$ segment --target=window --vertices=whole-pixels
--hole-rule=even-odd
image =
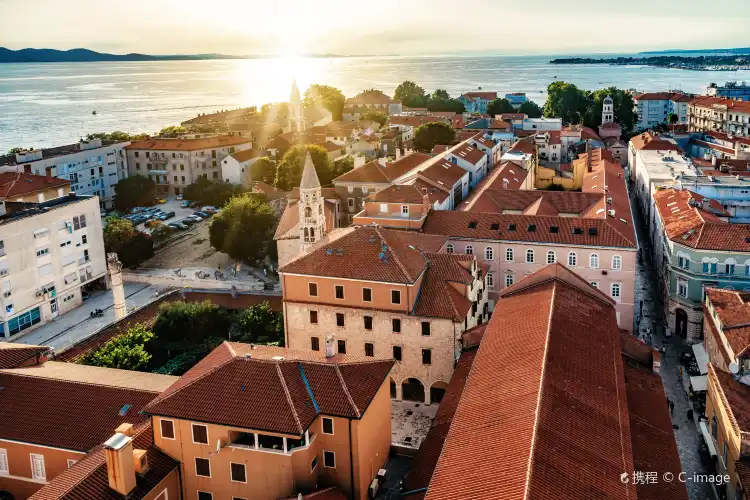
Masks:
[[[319,351],[319,339],[316,337],[311,337],[311,350],[315,351]]]
[[[621,285],[618,283],[614,283],[612,284],[611,285],[611,297],[616,299],[621,297]]]
[[[594,253],[593,252],[590,256],[590,264],[589,264],[591,268],[599,268],[599,258],[598,254]]]
[[[335,295],[336,299],[344,299],[344,289],[343,285],[335,285]]]
[[[485,252],[485,260],[493,260],[494,258],[494,253],[492,247],[486,247]]]
[[[423,321],[422,323],[421,321],[421,332],[422,336],[430,336],[431,332],[430,327],[430,322]]]
[[[213,496],[211,492],[198,491],[197,494],[197,499],[200,500],[213,500]]]
[[[448,244],[446,248],[446,253],[451,254],[453,254],[455,249],[453,244]]]
[[[398,290],[392,290],[391,293],[391,300],[392,304],[400,304],[401,302],[401,292]]]
[[[231,481],[236,482],[247,483],[246,473],[246,469],[245,464],[237,463],[230,463]]]
[[[568,255],[568,265],[569,267],[573,267],[577,265],[577,254],[574,252],[570,252]]]
[[[49,254],[49,247],[47,247],[43,248],[37,249],[36,253],[37,257],[40,257]]]
[[[534,250],[532,249],[528,249],[526,252],[526,263],[534,263]]]
[[[310,319],[310,323],[313,324],[318,324],[318,312],[315,310],[310,310],[309,313]]]
[[[487,287],[490,288],[494,288],[494,278],[493,273],[489,272],[487,274]]]
[[[426,365],[430,365],[431,363],[431,349],[422,349],[422,364]]]
[[[514,283],[514,275],[510,274],[507,274],[505,277],[505,286],[508,287],[513,285]]]
[[[336,313],[336,322],[337,326],[342,327],[346,326],[345,325],[345,322],[344,313]]]
[[[514,259],[514,253],[512,248],[506,248],[506,261],[513,261]]]
[[[324,434],[333,435],[334,433],[334,423],[332,418],[324,417],[322,417],[322,433]]]
[[[309,291],[309,295],[312,296],[316,296],[318,295],[317,284],[315,283],[309,283],[308,285]]]
[[[32,478],[40,480],[46,480],[46,473],[44,460],[44,456],[39,454],[34,454],[30,454],[32,474]]]
[[[687,280],[682,279],[678,278],[677,281],[677,294],[682,297],[687,297],[688,295],[688,284]]]
[[[728,260],[725,264],[725,274],[734,274],[735,264],[733,260]]]
[[[371,302],[372,300],[372,290],[369,288],[363,288],[362,291],[362,300],[365,302]]]
[[[709,263],[707,262],[703,262],[702,265],[702,272],[704,273],[708,273],[709,271]]]
[[[338,349],[338,353],[342,354],[346,354],[346,341],[344,340],[338,340],[337,343]]]
[[[25,330],[36,324],[40,323],[40,308],[38,307],[9,320],[8,321],[8,326],[9,334],[13,335]],[[74,275],[75,277],[75,273],[70,273]]]
[[[556,256],[555,252],[550,250],[547,254],[547,264],[552,264],[556,262]]]
[[[373,318],[370,316],[364,316],[364,328],[367,330],[372,330],[373,326]]]
[[[688,257],[683,255],[678,255],[678,267],[682,269],[689,270],[689,267],[690,261]]]
[[[401,214],[404,216],[408,216],[409,214],[409,209],[408,205],[402,205],[401,208]]]
[[[400,333],[401,331],[401,320],[397,318],[393,318],[392,321],[392,327],[393,333]]]
[[[329,468],[334,468],[336,467],[335,458],[335,453],[331,451],[323,451],[324,465],[324,467]]]
[[[193,442],[197,444],[208,444],[208,433],[207,426],[199,424],[192,424],[192,428]]]
[[[402,359],[402,350],[401,346],[393,346],[393,358],[397,361],[401,361]]]
[[[599,289],[599,282],[597,281],[593,281],[589,284],[591,284],[591,286],[597,289]]]
[[[7,455],[7,451],[4,449],[0,449],[0,474],[8,474],[9,472],[8,460]]]
[[[318,463],[318,458],[316,455],[311,462],[311,471],[314,471]]]
[[[365,355],[371,357],[375,356],[374,355],[374,345],[371,343],[365,343]]]
[[[162,419],[160,422],[161,434],[162,438],[169,439],[175,439],[174,428],[174,421]]]
[[[469,255],[473,255],[473,246],[471,245],[467,245],[465,248],[465,254]]]
[[[355,202],[354,198],[348,198],[348,207],[350,208],[354,208],[355,204]]]
[[[620,270],[622,265],[622,261],[620,256],[615,254],[612,258],[612,269],[615,270]]]

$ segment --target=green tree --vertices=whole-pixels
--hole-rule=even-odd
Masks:
[[[343,93],[337,88],[331,86],[318,84],[313,84],[304,92],[303,106],[306,108],[314,107],[316,105],[320,105],[331,112],[334,121],[342,120],[342,113],[346,99]]]
[[[235,316],[231,331],[233,339],[243,342],[258,343],[278,342],[282,339],[283,323],[281,319],[281,315],[273,311],[267,301],[243,310]]]
[[[134,207],[147,205],[151,204],[156,192],[156,186],[154,181],[150,178],[139,175],[133,175],[125,179],[120,180],[116,185],[116,194],[114,204],[116,209],[122,211],[126,211]]]
[[[425,107],[427,99],[423,88],[412,81],[407,80],[401,83],[396,89],[394,93],[394,100],[400,100],[405,107]]]
[[[451,99],[450,95],[449,94],[446,90],[442,89],[436,89],[430,97],[430,99],[435,100],[447,100]]]
[[[103,230],[103,237],[105,252],[117,252],[123,243],[127,242],[134,234],[136,231],[132,221],[112,216],[105,220],[106,224]]]
[[[12,147],[14,148],[10,148],[7,152],[7,155],[14,155],[21,152],[26,151],[24,150],[34,149],[33,147],[29,148],[19,147]]]
[[[634,108],[634,102],[631,95],[627,92],[614,87],[610,87],[587,93],[590,104],[584,123],[586,125],[595,129],[601,124],[601,118],[604,99],[608,96],[612,98],[614,106],[614,119],[622,128],[624,132],[628,133],[634,128],[637,118]]]
[[[561,118],[564,123],[578,124],[583,122],[589,112],[592,102],[588,93],[580,89],[574,85],[563,81],[558,81],[551,83],[548,87],[548,97],[543,109],[545,117],[554,117]]]
[[[354,167],[354,159],[352,155],[347,155],[340,159],[336,159],[333,163],[333,174],[335,178],[347,172],[351,171]]]
[[[455,132],[451,126],[441,122],[431,122],[417,127],[414,137],[414,146],[418,151],[428,152],[432,151],[433,147],[438,144],[448,144],[452,143],[455,137]]]
[[[115,132],[107,133],[100,132],[98,133],[91,133],[86,135],[86,140],[92,140],[99,139],[109,141],[129,141],[142,139],[148,137],[148,135],[144,133],[136,134],[129,134],[125,132],[121,131],[113,131]]]
[[[276,221],[273,210],[269,205],[255,197],[242,196],[233,198],[222,210],[212,218],[209,227],[209,237],[211,245],[218,250],[227,254],[235,260],[250,263],[254,263],[265,256],[269,246],[273,245],[273,229]]]
[[[285,191],[290,191],[293,187],[298,187],[300,183],[306,157],[306,153],[309,152],[316,170],[317,175],[322,186],[329,185],[334,177],[334,173],[330,159],[326,150],[320,146],[308,144],[306,145],[296,145],[289,149],[283,157],[277,168],[275,184],[276,187]]]
[[[100,348],[85,355],[79,362],[80,364],[129,370],[143,370],[148,364],[152,357],[147,350],[147,346],[154,340],[155,334],[142,324],[138,323],[131,327],[123,334],[115,337]]]
[[[187,186],[183,192],[183,197],[188,200],[196,201],[202,204],[211,205],[218,207],[224,206],[232,197],[245,193],[245,189],[241,186],[233,184],[208,179],[204,177],[199,177],[197,181]]]
[[[426,104],[428,111],[464,113],[465,109],[464,105],[457,99],[453,99],[446,90],[440,89],[436,89],[429,98]]]
[[[117,251],[119,259],[125,267],[135,267],[144,261],[154,256],[153,244],[153,240],[151,236],[141,231],[135,231],[131,238],[121,244]]]
[[[178,135],[186,133],[188,131],[184,127],[180,126],[169,126],[162,129],[158,134],[160,136],[172,138],[177,137]]]
[[[164,303],[160,306],[158,315],[152,328],[158,340],[158,345],[155,345],[154,352],[164,351],[169,357],[178,351],[183,352],[190,348],[201,345],[209,339],[218,337],[227,338],[231,321],[227,312],[209,301],[197,302],[188,302],[177,301]]]
[[[503,98],[498,98],[488,103],[487,108],[487,114],[493,117],[500,114],[507,113],[515,113],[516,111],[507,99]]]
[[[167,225],[160,222],[151,227],[151,234],[154,244],[158,245],[165,241],[173,234],[174,230]]]
[[[676,125],[679,120],[679,118],[677,114],[673,113],[669,113],[667,118],[667,122],[671,125]]]
[[[252,181],[258,181],[273,185],[275,181],[277,166],[275,161],[268,157],[262,157],[255,161],[250,168],[250,172]]]
[[[382,126],[388,121],[388,117],[385,113],[378,111],[372,110],[363,112],[360,116],[360,120],[367,120],[374,121],[378,123]]]
[[[522,103],[516,112],[525,114],[530,118],[540,118],[543,116],[543,112],[542,108],[532,101],[527,101]]]

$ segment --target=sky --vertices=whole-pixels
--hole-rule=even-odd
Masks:
[[[0,45],[14,50],[27,47],[65,49],[82,47],[112,53],[139,52],[153,54],[218,53],[238,55],[282,55],[327,54],[350,55],[421,55],[475,53],[516,55],[582,53],[626,53],[644,50],[749,47],[750,0],[566,0],[473,0],[469,2],[438,0],[197,0],[0,0]]]

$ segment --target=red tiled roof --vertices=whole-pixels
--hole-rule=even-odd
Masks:
[[[729,410],[731,419],[735,421],[741,432],[747,432],[750,427],[750,387],[734,379],[732,374],[717,369],[710,363],[708,363],[708,375],[709,379],[715,376]]]
[[[462,95],[472,99],[479,98],[484,99],[490,101],[494,100],[498,98],[497,92],[491,92],[473,91],[471,92],[467,92]]]
[[[450,146],[446,145],[435,145],[432,150],[431,153],[433,154],[437,154],[442,153],[447,150]]]
[[[147,420],[146,416],[140,414],[141,409],[156,396],[155,392],[28,376],[5,372],[0,373],[0,439],[4,439],[58,448],[87,452],[111,436],[116,428],[123,423],[139,424]]]
[[[681,93],[671,92],[653,92],[649,93],[644,93],[634,96],[633,99],[635,101],[644,100],[669,100],[677,102],[685,102],[690,100],[692,98],[689,96]]]
[[[412,170],[422,163],[431,159],[430,155],[418,152],[414,152],[384,166],[383,167],[377,159],[343,174],[333,180],[334,183],[360,182],[369,183],[378,183],[389,184],[394,180]]]
[[[429,199],[431,205],[435,203],[443,203],[450,195],[449,188],[443,187],[437,187],[419,178],[414,180],[413,185],[422,193],[426,188]]]
[[[103,446],[99,446],[71,467],[65,470],[35,493],[30,499],[37,500],[89,500],[93,499],[110,500],[120,500],[124,497],[109,487],[106,459],[106,453]],[[153,432],[149,421],[136,432],[133,441],[133,448],[146,450],[146,457],[149,467],[146,474],[136,474],[136,488],[127,495],[127,500],[138,500],[144,498],[155,488],[172,472],[179,468],[179,462],[157,448],[153,443]],[[110,432],[114,434],[114,429]]]
[[[470,255],[425,253],[430,262],[428,270],[422,283],[418,298],[412,313],[417,316],[447,318],[460,322],[464,320],[472,306],[471,300],[456,290],[450,283],[457,283],[470,286],[473,282],[473,278],[469,270],[459,263],[462,261],[470,266],[476,259]]]
[[[389,203],[422,204],[424,201],[422,192],[415,185],[393,185],[389,187],[372,194],[368,196],[368,201],[374,202]]]
[[[315,361],[288,359],[259,359],[253,357],[253,345],[224,342],[145,408],[144,413],[237,427],[298,435],[303,434],[319,413],[354,419],[361,418],[390,371],[394,360],[348,361],[347,357],[339,355],[336,359]],[[290,351],[279,348],[279,352],[289,355]],[[214,397],[219,391],[222,398]]]
[[[177,150],[188,151],[227,147],[242,144],[251,143],[252,141],[249,137],[233,136],[217,136],[213,137],[200,139],[146,139],[134,141],[129,145],[124,148],[128,150]]]
[[[50,189],[55,189],[72,184],[68,180],[40,175],[29,174],[21,172],[2,172],[0,175],[0,198],[4,199],[21,197],[27,195]]]
[[[401,125],[413,127],[418,127],[425,124],[443,120],[438,117],[427,115],[391,115],[388,120],[388,125]]]
[[[36,346],[20,344],[13,344],[0,342],[0,369],[6,369],[15,368],[21,366],[27,366],[31,364],[37,364],[37,360],[41,358],[45,358],[47,354],[51,351],[51,348],[46,346]]]
[[[630,140],[636,150],[653,150],[676,151],[681,153],[682,149],[674,142],[664,139],[659,136],[653,135],[649,132],[643,132],[642,134],[632,137]]]
[[[719,203],[687,190],[677,191],[673,189],[658,190],[654,195],[654,201],[665,231],[670,240],[685,246],[698,249],[750,252],[750,224],[729,224],[718,217],[728,217],[728,214]]]
[[[281,273],[345,278],[396,283],[414,283],[426,268],[425,261],[418,251],[410,249],[408,245],[413,245],[425,252],[438,252],[447,241],[447,237],[421,234],[366,226],[358,228],[328,245],[321,245],[308,254],[289,263],[280,269]],[[381,253],[385,254],[384,258],[378,257]]]
[[[517,140],[513,145],[507,152],[518,152],[526,154],[532,155],[536,153],[536,147],[533,143],[528,140]]]
[[[478,164],[482,159],[486,158],[485,153],[481,150],[467,143],[456,149],[452,150],[449,154],[456,157],[464,160],[468,162],[473,165]]]
[[[249,160],[260,156],[261,154],[260,152],[252,149],[247,149],[231,154],[230,156],[239,162],[244,162]]]
[[[706,288],[706,294],[720,321],[723,334],[736,357],[744,356],[750,347],[750,309],[750,294],[743,292],[714,288]],[[706,322],[715,331],[714,323],[710,316],[706,316]],[[719,339],[716,345],[723,350],[724,342]],[[728,363],[733,361],[727,352],[725,357]],[[716,332],[717,337],[720,332]]]
[[[504,113],[500,115],[502,120],[522,120],[526,118],[526,115],[522,113]]]
[[[418,176],[432,183],[443,187],[446,189],[450,189],[468,173],[464,169],[446,160],[440,160],[429,167],[419,172]]]
[[[613,302],[599,298],[593,288],[585,282],[576,287],[573,280],[552,279],[527,287],[506,290],[496,306],[470,372],[426,495],[426,500],[454,498],[521,500],[553,497],[560,500],[578,500],[582,498],[632,499],[636,497],[635,485],[620,482],[621,472],[634,470],[624,376],[619,347],[619,333]],[[561,265],[554,265],[563,273],[573,274]]]
[[[721,97],[699,96],[689,102],[690,106],[710,108],[715,106],[719,106],[729,111],[733,111],[745,113],[750,113],[750,102],[731,99]]]

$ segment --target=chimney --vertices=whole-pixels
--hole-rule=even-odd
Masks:
[[[113,436],[104,443],[105,448],[108,479],[110,488],[122,495],[127,496],[136,486],[136,470],[134,458],[134,453],[132,441],[132,437],[120,431],[124,431],[132,434],[132,425],[128,424],[122,424]]]
[[[333,335],[330,335],[326,336],[325,344],[325,348],[326,358],[331,358],[336,355],[334,348],[334,339]]]
[[[711,161],[712,166],[715,166],[717,162],[717,158],[714,154],[713,156],[712,154]],[[739,143],[734,143],[737,144]]]
[[[736,140],[734,144],[734,159],[740,159],[740,152],[741,150],[740,145],[740,141],[738,140]]]
[[[387,158],[385,157],[380,157],[382,158],[378,158],[378,163],[379,163],[381,167],[385,167],[387,162]]]
[[[424,209],[424,214],[426,214],[429,212],[431,204],[430,202],[427,188],[422,188],[422,192]]]

